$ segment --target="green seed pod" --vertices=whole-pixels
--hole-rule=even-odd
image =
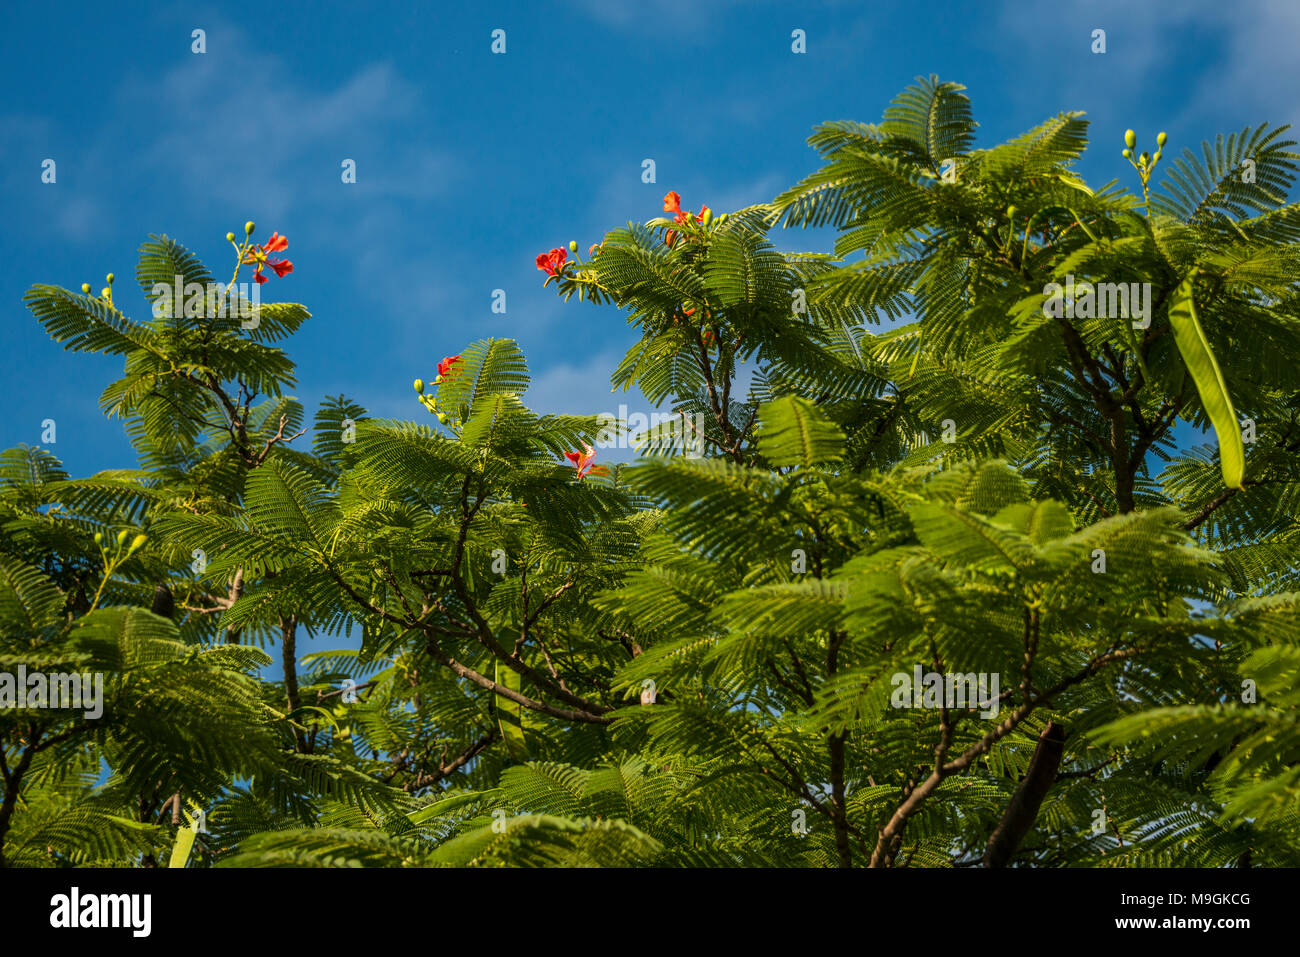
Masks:
[[[414,380],[413,385],[414,391],[420,394],[423,394],[425,387],[425,382],[421,379],[418,378]]]
[[[233,231],[226,234],[226,239],[230,242],[235,242],[236,237]]]
[[[1134,130],[1130,129],[1125,132],[1124,138],[1127,147],[1131,149],[1135,147],[1136,143],[1136,135]]]
[[[119,548],[124,544],[129,533],[128,530],[124,529],[117,534],[116,542]]]
[[[1167,140],[1167,134],[1163,131],[1158,134],[1156,140],[1158,147],[1162,148],[1166,144]]]
[[[83,294],[89,295],[91,292],[91,287],[89,283],[82,283],[81,287]]]
[[[568,245],[569,251],[572,253],[576,254],[578,250],[578,244],[576,240],[571,240]]]
[[[246,235],[251,235],[255,229],[255,225],[253,221],[249,221],[245,223],[245,231]]]

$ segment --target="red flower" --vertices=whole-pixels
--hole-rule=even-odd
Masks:
[[[267,283],[268,279],[262,272],[263,266],[270,266],[275,272],[277,276],[282,277],[293,271],[293,263],[287,260],[273,260],[268,257],[269,253],[282,251],[288,247],[288,239],[276,233],[273,234],[264,246],[253,245],[241,260],[241,264],[256,264],[254,280],[259,284]]]
[[[574,465],[578,479],[586,477],[592,466],[596,454],[594,449],[584,442],[585,453],[571,452],[566,452],[565,457]]]
[[[560,248],[553,248],[547,253],[538,255],[536,260],[537,268],[552,276],[557,275],[567,258],[567,250]]]
[[[675,231],[670,230],[666,233],[665,240],[666,244],[670,247],[672,247],[675,241],[676,235]]]
[[[704,214],[709,207],[702,205],[699,215],[688,210],[682,211],[680,204],[680,195],[676,192],[669,192],[664,198],[664,212],[674,213],[674,222],[678,224],[690,224],[694,222],[701,222]]]
[[[462,357],[458,355],[443,358],[438,364],[438,375],[440,378],[448,375],[451,370],[453,364],[462,361]]]

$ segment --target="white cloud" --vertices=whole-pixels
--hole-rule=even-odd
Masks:
[[[1294,55],[1294,39],[1300,31],[1300,5],[1291,0],[1266,0],[1248,5],[1226,4],[1216,0],[1185,0],[1179,3],[1133,3],[1129,0],[1065,0],[1049,5],[1027,7],[1024,3],[1005,0],[996,26],[1008,49],[1023,51],[1025,73],[1050,73],[1054,94],[1069,101],[1102,97],[1118,103],[1139,103],[1144,89],[1159,88],[1163,82],[1185,82],[1187,60],[1194,61],[1196,69],[1180,97],[1180,112],[1165,119],[1169,126],[1200,126],[1208,113],[1241,117],[1240,126],[1266,118],[1274,122],[1295,122],[1298,112],[1292,92],[1300,79],[1300,60]],[[1107,53],[1091,54],[1091,30],[1106,29]],[[1032,97],[1042,86],[1010,84],[1008,90]]]
[[[587,415],[605,412],[615,413],[620,402],[645,410],[654,408],[638,390],[631,393],[613,392],[609,380],[610,374],[622,358],[621,354],[607,351],[591,355],[579,364],[562,363],[549,366],[542,373],[536,373],[524,400],[534,411],[545,414],[572,414]]]

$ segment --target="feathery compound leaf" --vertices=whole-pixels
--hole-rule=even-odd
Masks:
[[[772,465],[780,467],[799,465],[810,466],[835,460],[842,454],[844,434],[815,404],[804,398],[790,395],[762,404],[760,411],[759,450]]]
[[[461,361],[454,363],[449,374],[440,385],[436,401],[440,407],[454,412],[462,406],[468,411],[483,396],[490,393],[510,393],[521,395],[526,391],[529,381],[527,366],[523,353],[512,339],[484,339],[471,344],[461,355]]]
[[[497,711],[498,727],[511,755],[515,760],[524,761],[528,759],[528,751],[523,724],[523,706],[504,698],[499,697],[494,700]],[[501,686],[518,693],[523,693],[522,676],[497,660],[495,664],[495,679]]]
[[[918,157],[936,173],[941,163],[967,154],[973,142],[975,125],[972,116],[969,99],[963,91],[966,87],[952,82],[940,82],[936,75],[927,78],[917,77],[916,83],[902,91],[887,108],[879,130],[884,135],[916,144]]]

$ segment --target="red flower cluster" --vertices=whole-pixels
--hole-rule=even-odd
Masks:
[[[268,277],[262,274],[263,266],[270,266],[275,272],[277,276],[282,277],[293,271],[293,263],[287,260],[274,260],[269,258],[268,254],[286,249],[288,245],[288,239],[274,232],[265,245],[261,246],[253,245],[241,260],[241,264],[256,264],[254,279],[259,285],[268,281]]]
[[[592,469],[592,464],[596,454],[594,449],[589,445],[584,443],[584,453],[566,452],[565,457],[574,465],[578,479],[584,478]]]
[[[562,248],[553,248],[547,253],[538,255],[536,259],[537,268],[545,272],[550,276],[557,276],[567,259],[568,252]]]
[[[709,212],[709,208],[703,204],[699,213],[695,214],[688,210],[684,211],[680,207],[681,197],[676,191],[671,191],[664,196],[664,212],[673,213],[675,224],[691,226],[695,223],[703,223],[705,214]],[[670,230],[666,233],[665,242],[670,247],[674,246],[677,236],[677,231]]]
[[[453,364],[462,361],[462,357],[458,355],[443,358],[438,364],[438,374],[439,380],[448,375],[452,369]]]
[[[708,211],[707,205],[702,205],[700,212],[696,214],[688,210],[682,211],[680,205],[681,197],[676,191],[670,191],[664,198],[664,211],[674,213],[674,223],[681,224],[690,224],[694,222],[702,222],[704,214]]]

